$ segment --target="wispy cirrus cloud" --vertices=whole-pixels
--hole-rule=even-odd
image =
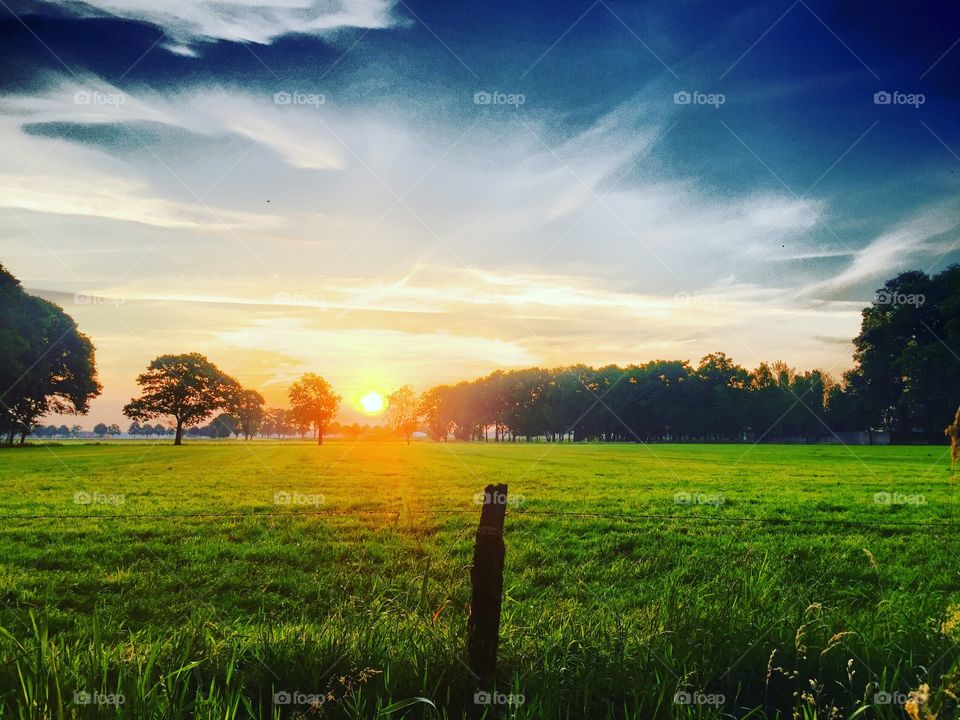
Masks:
[[[288,34],[326,35],[349,28],[371,29],[388,27],[404,22],[394,13],[394,0],[166,0],[161,3],[148,0],[70,0],[63,2],[47,1],[82,17],[106,15],[158,25],[173,42],[170,46],[171,51],[191,55],[190,43],[220,40],[266,44],[278,37]]]
[[[316,132],[316,117],[275,101],[274,94],[240,93],[218,86],[196,88],[188,91],[164,93],[146,88],[122,90],[93,76],[54,83],[44,95],[7,97],[0,102],[0,109],[32,127],[55,123],[79,126],[89,125],[103,128],[151,123],[210,137],[236,134],[275,152],[295,168],[333,169],[342,166],[345,151],[334,139]],[[325,103],[326,97],[318,92],[312,94]],[[141,154],[148,154],[149,148],[141,145]]]
[[[502,366],[640,362],[657,357],[697,358],[721,348],[745,364],[780,357],[797,366],[832,368],[847,364],[847,350],[836,339],[855,335],[860,306],[838,301],[827,283],[797,301],[794,266],[807,260],[783,248],[822,250],[813,237],[831,211],[822,196],[799,198],[776,188],[719,194],[671,171],[660,140],[671,129],[673,107],[654,106],[642,93],[575,131],[562,131],[536,111],[522,117],[477,110],[469,96],[446,98],[459,111],[412,118],[401,110],[411,98],[383,98],[378,114],[332,98],[319,107],[277,103],[271,93],[234,90],[212,84],[164,92],[133,87],[120,90],[90,79],[51,86],[45,94],[5,98],[3,136],[16,138],[17,153],[0,161],[23,175],[23,188],[51,193],[34,214],[54,214],[76,206],[87,183],[98,248],[117,247],[114,254],[95,255],[58,234],[62,226],[35,227],[88,284],[50,283],[38,287],[126,299],[119,307],[89,304],[70,309],[118,364],[110,370],[129,381],[149,358],[183,343],[216,357],[246,358],[235,371],[244,381],[271,392],[305,369],[321,367],[346,392],[360,391],[377,373],[395,383],[416,382],[427,356],[444,359],[430,374],[431,381],[454,381]],[[136,217],[158,227],[163,236],[138,232],[132,242],[109,244],[100,229]],[[42,258],[15,247],[10,254],[33,278],[43,277]],[[135,349],[110,326],[151,327],[150,339]],[[123,93],[115,107],[75,101],[76,93]],[[215,187],[195,209],[182,184],[198,194]],[[774,257],[784,265],[784,275],[764,272]]]
[[[911,269],[918,264],[924,269],[935,264],[960,243],[960,222],[957,218],[958,204],[954,201],[946,201],[922,208],[907,219],[871,240],[865,246],[853,253],[849,264],[838,273],[824,280],[813,283],[801,289],[800,296],[830,297],[869,282],[879,284],[893,274]]]

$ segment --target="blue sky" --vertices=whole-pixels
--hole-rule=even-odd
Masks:
[[[133,377],[156,353],[201,350],[278,403],[287,384],[306,369],[327,374],[353,407],[366,391],[463,379],[501,366],[639,362],[659,357],[696,358],[721,349],[750,367],[765,358],[839,374],[848,366],[860,310],[884,280],[908,268],[935,272],[958,259],[960,8],[946,4],[787,2],[748,3],[491,2],[468,5],[432,2],[263,0],[257,3],[188,1],[97,0],[87,3],[1,0],[0,5],[0,136],[0,260],[34,291],[62,303],[95,340],[106,389],[92,416],[112,421],[133,391]]]

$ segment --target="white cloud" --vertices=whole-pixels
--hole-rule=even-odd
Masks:
[[[280,36],[293,33],[323,35],[347,28],[373,29],[390,27],[398,22],[393,12],[394,0],[164,0],[160,2],[153,0],[59,0],[47,0],[52,4],[72,10],[79,15],[104,14],[151,23],[159,27],[176,42],[168,45],[168,49],[179,54],[191,54],[184,46],[192,42],[216,40],[245,41],[265,44]]]
[[[800,291],[801,296],[828,296],[872,280],[877,286],[895,274],[913,268],[919,260],[925,259],[928,265],[934,263],[958,244],[958,238],[944,238],[943,236],[958,227],[956,202],[947,202],[924,208],[907,220],[870,241],[866,246],[854,253],[849,265],[835,276],[812,284]]]
[[[796,303],[789,276],[770,280],[767,260],[772,244],[795,238],[794,247],[811,247],[810,234],[823,219],[825,203],[774,192],[722,196],[669,172],[654,149],[669,119],[648,114],[644,103],[627,104],[573,136],[562,136],[533,113],[518,123],[503,115],[482,114],[473,127],[452,115],[407,117],[384,104],[377,112],[329,101],[318,108],[274,104],[272,96],[207,87],[169,94],[131,90],[116,108],[74,104],[75,92],[116,90],[93,82],[61,86],[42,97],[6,99],[0,137],[17,152],[2,160],[13,190],[17,172],[44,178],[23,186],[51,193],[36,209],[55,214],[80,202],[85,181],[91,186],[89,215],[105,225],[132,215],[159,225],[182,219],[183,190],[169,176],[222,178],[210,206],[231,208],[243,228],[181,226],[128,272],[136,256],[82,257],[80,248],[109,246],[100,226],[77,231],[76,253],[57,237],[63,226],[36,229],[89,284],[82,289],[131,300],[97,326],[99,307],[77,309],[86,329],[103,337],[117,317],[154,339],[141,353],[168,352],[172,337],[217,356],[241,358],[256,350],[277,355],[263,362],[287,374],[322,365],[348,385],[356,358],[368,369],[396,368],[396,381],[412,382],[424,354],[443,360],[444,381],[465,378],[502,366],[588,362],[638,362],[657,357],[697,358],[721,348],[746,364],[779,356],[802,368],[848,361],[846,349],[816,336],[847,337],[856,333],[857,308]],[[196,134],[158,161],[155,149],[133,145],[121,151],[23,134],[16,127],[26,123],[155,123]],[[244,138],[256,159],[233,166],[219,143],[225,136]],[[30,279],[46,277],[41,253],[15,253],[16,271]],[[100,287],[95,278],[125,278],[123,287]],[[119,340],[98,345],[104,354],[124,352]],[[136,232],[132,244],[148,244],[149,234]],[[143,359],[125,370],[132,378]],[[95,262],[97,275],[81,272]]]
[[[125,164],[98,151],[54,138],[26,135],[18,128],[23,119],[0,115],[0,136],[6,149],[0,161],[0,207],[42,215],[55,215],[97,218],[109,221],[132,222],[164,229],[182,229],[202,233],[257,228],[266,229],[277,224],[273,218],[258,213],[211,207],[202,202],[181,201],[158,196],[144,180],[131,173]]]
[[[57,122],[103,124],[154,122],[209,136],[236,133],[279,154],[293,167],[323,169],[337,168],[343,164],[344,149],[333,139],[317,133],[317,118],[298,108],[275,104],[273,95],[255,96],[215,87],[165,95],[151,90],[124,91],[91,77],[82,82],[64,82],[39,97],[13,96],[2,99],[0,109],[17,116],[21,123]]]
[[[122,181],[110,176],[89,173],[71,178],[58,175],[33,174],[26,177],[0,173],[0,207],[35,212],[100,218],[110,220],[139,223],[167,229],[189,229],[200,232],[216,232],[248,228],[255,222],[267,227],[273,219],[252,214],[210,209],[202,204],[177,203],[150,197],[147,188]]]

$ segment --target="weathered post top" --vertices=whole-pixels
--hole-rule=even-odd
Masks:
[[[470,614],[468,625],[468,651],[470,668],[482,685],[492,682],[496,671],[505,551],[503,531],[507,501],[507,484],[486,486],[481,512],[480,523],[477,530],[471,574],[472,588]]]

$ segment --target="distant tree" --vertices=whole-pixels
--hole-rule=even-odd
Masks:
[[[547,408],[544,401],[548,387],[552,380],[550,372],[541,368],[530,368],[509,373],[504,380],[506,392],[510,399],[503,413],[503,420],[512,435],[524,437],[529,440],[545,432],[547,423]],[[477,394],[476,389],[458,387],[460,399],[455,405],[454,415],[457,427],[455,434],[460,440],[482,438],[486,435],[481,433],[481,415],[471,412]],[[582,422],[587,418],[580,417],[581,432],[585,431]],[[570,427],[578,418],[570,418]]]
[[[278,438],[290,431],[287,418],[288,414],[287,410],[280,408],[269,408],[264,411],[264,420],[260,431],[268,436],[275,434]]]
[[[127,431],[129,435],[134,436],[146,434],[143,427],[141,427],[140,422],[135,421],[130,424]]]
[[[100,437],[105,436],[108,432],[108,426],[103,423],[99,423],[94,426],[93,432]]]
[[[264,420],[264,398],[258,391],[247,389],[240,389],[230,399],[227,405],[229,411],[237,420],[237,431],[242,433],[247,441],[258,432]]]
[[[451,394],[451,388],[445,384],[428,390],[421,395],[418,411],[424,421],[428,433],[433,440],[447,440],[452,422],[449,412],[449,401]]]
[[[79,435],[82,431],[82,426],[78,425],[72,425],[69,429],[68,433],[64,433],[64,436],[68,434],[72,437],[79,437]],[[61,426],[61,431],[62,431],[65,426]]]
[[[175,425],[175,445],[180,445],[184,427],[194,425],[207,419],[218,409],[224,409],[239,386],[236,380],[226,374],[199,352],[179,355],[162,355],[152,361],[147,371],[136,378],[143,391],[141,397],[132,400],[123,409],[124,414],[131,419],[146,420],[165,415],[173,418]]]
[[[696,411],[691,423],[694,431],[699,437],[709,440],[734,440],[743,439],[746,426],[746,413],[750,379],[747,371],[735,363],[722,352],[706,355],[693,374],[687,387],[690,392],[689,400]]]
[[[88,337],[79,331],[74,321],[57,305],[26,293],[16,279],[0,265],[0,384],[3,394],[0,398],[0,435],[11,444],[18,433],[22,443],[39,418],[49,413],[86,413],[91,399],[99,395],[101,388],[96,376],[94,347]]]
[[[305,438],[307,433],[311,430],[312,425],[311,421],[307,418],[296,414],[291,411],[290,415],[292,424],[292,430],[299,435],[301,439]],[[318,437],[316,431],[314,431],[314,437]]]
[[[110,424],[107,428],[107,434],[114,436],[119,435],[121,431],[119,425],[115,424]]]
[[[392,428],[404,438],[409,446],[412,433],[416,431],[420,424],[419,400],[410,385],[406,385],[387,396],[387,417]]]
[[[301,428],[313,426],[316,431],[318,445],[322,445],[324,430],[331,423],[337,412],[342,398],[333,391],[328,381],[323,378],[312,373],[306,373],[295,383],[289,388],[289,397],[291,405],[291,414],[296,425]]]
[[[233,434],[237,434],[238,430],[238,421],[232,414],[226,413],[222,413],[213,419],[206,430],[209,437],[220,439],[226,438]]]

